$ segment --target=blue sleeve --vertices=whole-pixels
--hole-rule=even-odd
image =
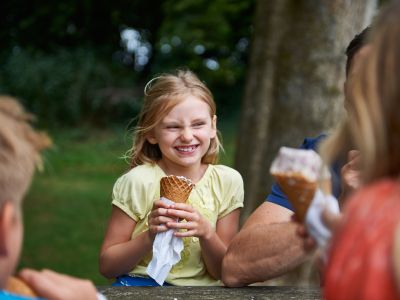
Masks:
[[[271,192],[267,197],[266,201],[277,204],[286,208],[293,211],[293,208],[291,204],[288,200],[286,195],[284,194],[279,185],[275,182],[272,187],[272,191]]]
[[[281,189],[277,183],[275,182],[272,187],[272,189],[271,193],[267,196],[265,201],[266,201],[277,204],[286,208],[293,211],[293,208],[286,195]],[[322,141],[325,137],[325,135],[319,135],[318,137],[314,138],[305,138],[302,145],[301,144],[300,149],[309,149],[316,150],[320,141]]]

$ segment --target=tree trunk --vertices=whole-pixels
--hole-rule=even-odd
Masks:
[[[343,92],[342,88],[345,76],[345,50],[352,37],[369,24],[376,7],[376,0],[325,0],[321,1],[305,0],[276,0],[272,1],[258,0],[255,17],[254,36],[242,112],[240,130],[235,166],[243,176],[245,187],[245,206],[242,213],[242,219],[246,218],[265,198],[270,191],[272,179],[269,173],[269,167],[280,146],[298,147],[306,136],[314,136],[329,129],[336,124],[343,110]]]

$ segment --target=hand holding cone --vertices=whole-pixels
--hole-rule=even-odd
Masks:
[[[318,154],[312,150],[296,149],[282,147],[277,157],[272,164],[270,171],[281,188],[286,195],[293,206],[298,221],[304,222],[307,210],[311,203],[318,185],[320,184],[322,189],[325,194],[330,194],[331,187],[329,171],[324,168],[323,167],[322,161]]]
[[[11,276],[8,280],[6,284],[5,290],[11,293],[23,296],[32,297],[36,298],[37,296],[35,292],[23,281],[17,277]]]

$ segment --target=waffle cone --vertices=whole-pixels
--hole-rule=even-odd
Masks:
[[[185,203],[187,200],[194,186],[194,184],[188,179],[182,176],[177,176],[172,175],[165,177],[161,178],[160,183],[160,196],[168,199],[175,202],[180,203]]]
[[[8,280],[6,284],[5,290],[11,293],[23,296],[32,297],[36,298],[37,296],[35,292],[23,281],[17,277],[11,276]]]
[[[286,175],[274,174],[274,177],[285,194],[286,194],[294,209],[295,214],[297,218],[300,222],[304,222],[307,210],[310,205],[313,198],[318,185],[318,182],[309,181],[301,175],[297,174]]]

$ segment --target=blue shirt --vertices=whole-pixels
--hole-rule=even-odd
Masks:
[[[4,290],[0,290],[0,300],[33,300],[38,299],[40,298],[35,298],[18,295],[11,293],[8,292]]]
[[[293,208],[286,195],[281,189],[277,183],[274,183],[272,187],[271,193],[267,196],[266,201],[277,204],[286,208],[293,211]],[[332,192],[335,197],[338,198],[341,192],[340,181],[340,171],[341,165],[339,162],[335,162],[330,168],[332,185]],[[303,143],[300,148],[303,149],[308,149],[317,151],[317,149],[321,141],[327,137],[323,134],[315,138],[305,138]]]

